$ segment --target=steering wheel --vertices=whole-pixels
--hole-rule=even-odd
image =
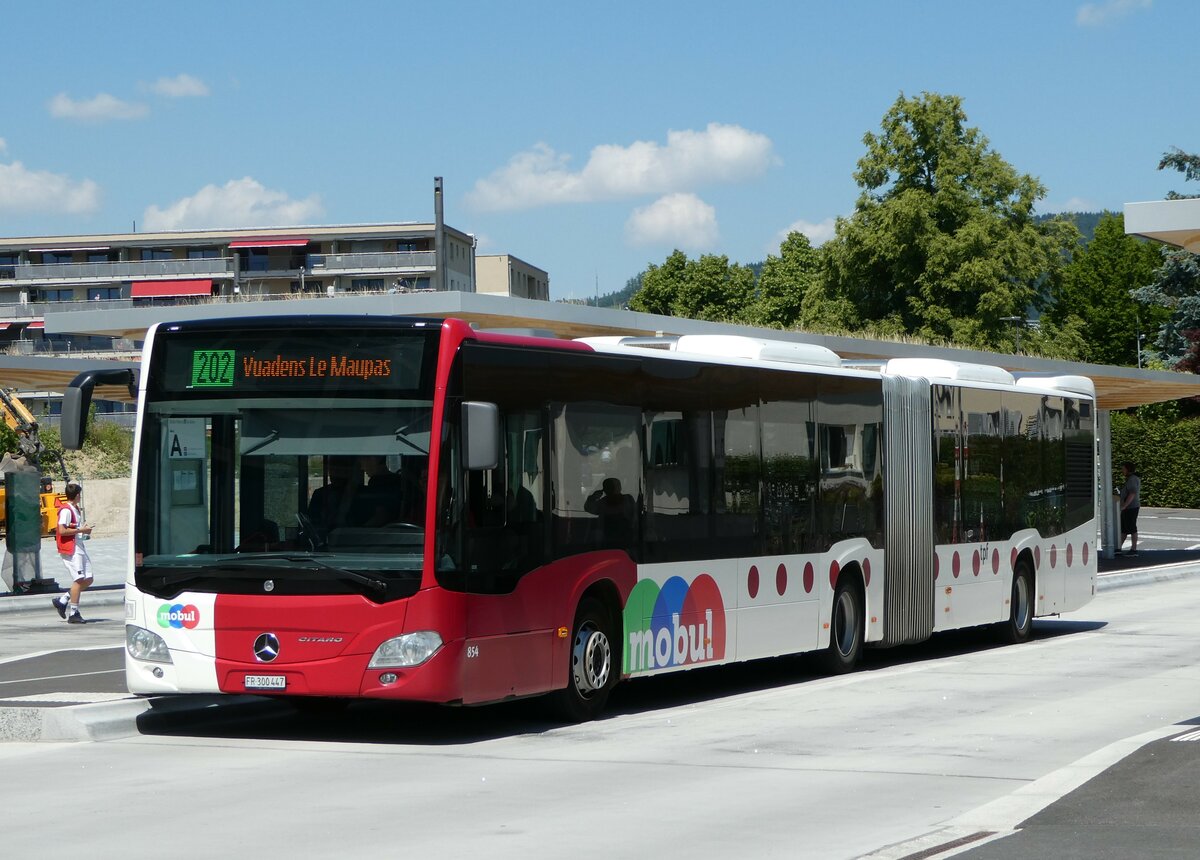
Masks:
[[[320,549],[326,545],[326,537],[323,532],[309,516],[305,513],[297,512],[295,517],[299,527],[299,536],[307,541],[313,551]]]

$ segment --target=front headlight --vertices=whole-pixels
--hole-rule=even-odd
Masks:
[[[407,634],[384,641],[376,650],[369,664],[369,668],[382,668],[415,667],[427,661],[442,646],[442,639],[436,631],[420,631]]]
[[[131,657],[138,660],[171,664],[173,662],[168,648],[164,640],[158,635],[148,630],[132,625],[126,625],[126,644],[127,650]]]

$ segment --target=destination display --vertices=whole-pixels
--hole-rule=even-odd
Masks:
[[[272,332],[270,337],[250,338],[244,332],[236,338],[227,335],[196,332],[165,337],[158,354],[165,371],[157,375],[160,392],[226,394],[278,391],[313,391],[333,388],[359,391],[388,390],[416,391],[426,387],[424,378],[431,372],[434,361],[434,341],[424,333],[369,334],[326,331],[285,336]]]

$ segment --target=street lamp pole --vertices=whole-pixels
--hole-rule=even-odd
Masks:
[[[1008,316],[1000,318],[1002,321],[1012,323],[1016,326],[1015,335],[1015,354],[1020,354],[1021,350],[1021,332],[1024,326],[1025,320],[1023,316]]]

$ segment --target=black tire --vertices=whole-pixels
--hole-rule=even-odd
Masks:
[[[603,711],[609,694],[619,676],[618,651],[613,636],[610,615],[603,605],[595,599],[587,598],[581,602],[575,617],[570,644],[571,649],[566,687],[549,695],[548,702],[554,715],[564,721],[577,723],[593,720]]]
[[[818,664],[827,674],[844,674],[854,670],[862,654],[864,635],[864,618],[863,601],[859,587],[852,576],[842,576],[835,590],[830,620],[830,643],[818,656]]]
[[[1027,561],[1021,559],[1014,570],[1010,603],[1010,619],[1000,624],[1002,640],[1010,644],[1016,644],[1028,641],[1031,637],[1032,630],[1034,595],[1034,580]]]

